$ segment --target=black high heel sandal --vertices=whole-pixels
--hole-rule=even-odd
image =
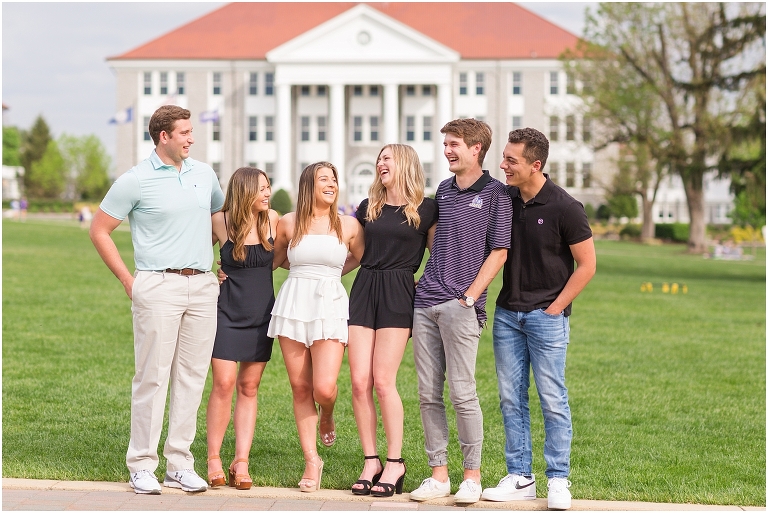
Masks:
[[[374,455],[372,456],[364,456],[365,460],[373,459],[377,459],[382,466],[382,470],[373,476],[372,481],[359,479],[353,484],[361,484],[364,486],[361,488],[351,488],[352,493],[356,495],[370,495],[372,486],[376,485],[381,477],[383,470],[384,466],[381,462],[379,455]]]
[[[394,485],[389,483],[382,483],[380,482],[376,485],[384,489],[383,491],[375,491],[371,490],[370,494],[375,497],[392,497],[394,493],[402,494],[403,483],[407,470],[403,457],[395,459],[387,458],[386,462],[403,463],[404,472],[398,479]]]

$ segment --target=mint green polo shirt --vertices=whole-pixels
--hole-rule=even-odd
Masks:
[[[134,250],[135,266],[137,270],[155,270],[191,268],[206,271],[210,270],[213,262],[211,215],[223,208],[224,196],[217,178],[211,167],[204,163],[188,158],[184,160],[180,171],[174,166],[164,164],[153,149],[150,156],[118,178],[114,183],[100,204],[101,211],[121,221],[128,216]]]

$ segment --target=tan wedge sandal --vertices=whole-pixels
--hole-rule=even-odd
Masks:
[[[248,459],[243,458],[241,459],[237,459],[233,461],[229,468],[229,486],[234,487],[239,490],[247,490],[251,488],[252,484],[252,479],[248,473],[236,473],[234,466],[238,463],[244,463],[248,464]]]

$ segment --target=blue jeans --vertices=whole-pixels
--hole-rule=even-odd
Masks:
[[[546,477],[568,477],[570,468],[570,449],[572,437],[572,425],[565,378],[566,351],[569,340],[569,319],[562,314],[553,317],[540,309],[529,312],[514,312],[496,306],[493,327],[493,343],[500,398],[500,406],[506,434],[505,454],[508,473],[530,476],[532,472],[532,451],[529,404],[530,369],[532,369],[541,404],[545,430],[544,457],[547,466]]]

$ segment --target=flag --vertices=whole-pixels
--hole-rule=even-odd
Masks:
[[[132,107],[129,107],[116,113],[113,118],[109,120],[109,124],[123,124],[128,123],[132,121]]]
[[[219,121],[219,117],[218,110],[212,111],[205,111],[201,113],[199,118],[201,123],[215,122]]]

